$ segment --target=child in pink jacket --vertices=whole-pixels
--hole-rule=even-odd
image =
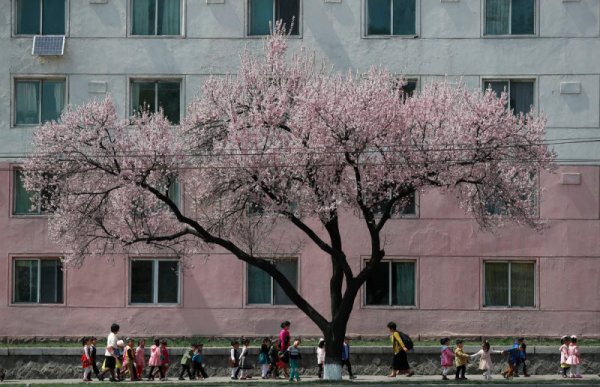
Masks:
[[[442,376],[442,380],[448,380],[447,376],[448,372],[452,369],[454,361],[455,356],[453,351],[451,347],[449,347],[450,339],[448,338],[444,338],[440,340],[440,344],[442,345],[441,350],[441,356]]]
[[[577,343],[577,338],[574,334],[571,338],[571,341],[569,346],[568,353],[567,364],[571,366],[570,371],[570,378],[582,378],[580,371],[581,358]]]

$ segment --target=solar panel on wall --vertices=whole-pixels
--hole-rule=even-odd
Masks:
[[[32,55],[37,55],[41,56],[48,55],[64,55],[65,36],[61,35],[37,35],[39,36],[34,36],[33,41]]]

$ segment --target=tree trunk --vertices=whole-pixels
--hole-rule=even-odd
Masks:
[[[346,321],[342,324],[332,324],[330,329],[324,332],[325,346],[326,353],[325,354],[325,361],[323,378],[326,380],[342,380],[342,360],[343,344],[346,332]]]

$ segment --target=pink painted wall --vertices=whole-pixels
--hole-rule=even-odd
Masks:
[[[549,226],[541,232],[512,226],[490,233],[481,231],[457,206],[452,196],[434,191],[421,194],[418,219],[393,219],[385,231],[387,257],[415,259],[417,270],[417,305],[413,309],[363,307],[364,292],[358,297],[348,329],[349,334],[386,335],[386,322],[394,319],[402,329],[414,335],[515,335],[556,336],[569,333],[600,337],[600,168],[593,166],[561,167],[556,174],[541,175],[540,213]],[[20,256],[57,256],[61,254],[47,239],[46,219],[42,217],[13,217],[11,213],[10,174],[6,163],[0,165],[0,299],[0,336],[60,336],[103,335],[114,320],[120,322],[123,335],[271,335],[276,333],[281,319],[292,320],[292,334],[319,335],[317,328],[294,307],[259,307],[246,305],[245,265],[233,257],[216,250],[205,256],[193,257],[182,273],[180,306],[128,306],[128,258],[118,255],[88,260],[80,269],[67,271],[65,278],[65,302],[61,305],[12,305],[12,258]],[[483,261],[489,259],[524,259],[536,262],[536,307],[529,309],[483,308]],[[328,257],[306,240],[299,255],[299,287],[302,295],[326,316],[329,308],[328,285],[330,270]],[[358,270],[369,251],[369,242],[362,220],[351,213],[341,215],[343,239],[353,270]],[[283,227],[276,239],[290,242],[279,251],[293,250],[299,239],[298,231]],[[580,173],[581,183],[576,185],[561,184],[562,173]]]

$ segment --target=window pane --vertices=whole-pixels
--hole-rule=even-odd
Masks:
[[[533,82],[511,82],[510,89],[510,107],[514,114],[518,114],[520,113],[525,114],[529,112],[533,103],[533,95],[534,91]]]
[[[417,87],[417,80],[405,80],[406,83],[401,87],[403,94],[403,99],[412,97]]]
[[[389,273],[390,267],[389,262],[380,262],[366,282],[366,305],[390,305]]]
[[[132,7],[132,35],[155,35],[155,24],[156,8],[155,10],[156,0],[133,0]]]
[[[16,84],[15,96],[16,100],[16,124],[38,124],[40,119],[39,112],[40,88],[40,81],[17,81]]]
[[[179,266],[178,261],[172,260],[168,261],[158,261],[158,303],[178,303],[179,285]]]
[[[248,295],[248,304],[271,304],[271,277],[267,273],[256,267],[248,265],[247,270],[248,287],[247,291]]]
[[[300,13],[299,0],[276,0],[276,20],[282,19],[288,32],[292,27],[291,34],[294,35],[299,35]],[[292,24],[292,19],[293,21],[293,27]]]
[[[158,89],[158,100],[159,108],[162,108],[165,116],[172,124],[179,124],[180,120],[180,82],[159,82],[157,87]]]
[[[505,35],[509,34],[509,24],[510,4],[510,0],[486,0],[485,21],[485,35]]]
[[[297,261],[280,261],[274,262],[277,268],[290,282],[297,289]],[[292,305],[293,303],[280,286],[273,280],[273,305]]]
[[[501,263],[485,262],[485,306],[508,306],[508,263]]]
[[[16,13],[17,17],[16,24],[17,34],[21,34],[36,35],[40,33],[40,16],[41,8],[40,10],[41,0],[17,0],[16,8],[17,7]]]
[[[155,94],[156,84],[153,82],[134,82],[132,85],[132,108],[134,114],[139,112],[144,109],[152,112],[156,110],[155,101]]]
[[[40,303],[63,303],[63,275],[61,262],[58,260],[41,260],[40,293]]]
[[[180,208],[181,203],[180,202],[181,200],[180,183],[176,181],[175,180],[168,188],[167,196],[171,199],[178,208]]]
[[[21,302],[26,303],[34,303],[38,302],[38,260],[14,260],[14,302],[17,303]]]
[[[416,35],[416,0],[393,0],[393,35]]]
[[[414,262],[392,262],[392,305],[410,306],[415,305],[415,266]]]
[[[391,18],[390,0],[368,0],[367,7],[367,35],[391,35],[390,17]]]
[[[41,117],[42,123],[51,120],[57,120],[61,114],[65,104],[65,82],[61,80],[45,80],[42,82]]]
[[[180,35],[180,0],[158,0],[157,35]]]
[[[535,306],[535,264],[531,262],[524,263],[520,262],[511,262],[511,306],[516,307],[531,307]]]
[[[145,260],[135,260],[131,262],[131,288],[130,303],[153,303],[153,261]]]
[[[47,35],[65,35],[65,0],[43,0],[42,29],[42,34]]]
[[[416,193],[414,189],[413,190],[409,196],[403,199],[400,204],[399,213],[402,215],[416,215]]]
[[[14,170],[14,176],[13,180],[14,188],[14,208],[14,214],[17,215],[40,214],[40,212],[32,208],[33,204],[31,199],[32,195],[29,191],[26,190],[23,184],[23,180],[22,171],[18,170]]]
[[[273,0],[250,0],[250,28],[249,35],[269,35],[270,33],[269,24],[272,20],[273,16]]]
[[[534,34],[534,8],[535,0],[512,0],[511,27],[511,34],[521,35]]]

